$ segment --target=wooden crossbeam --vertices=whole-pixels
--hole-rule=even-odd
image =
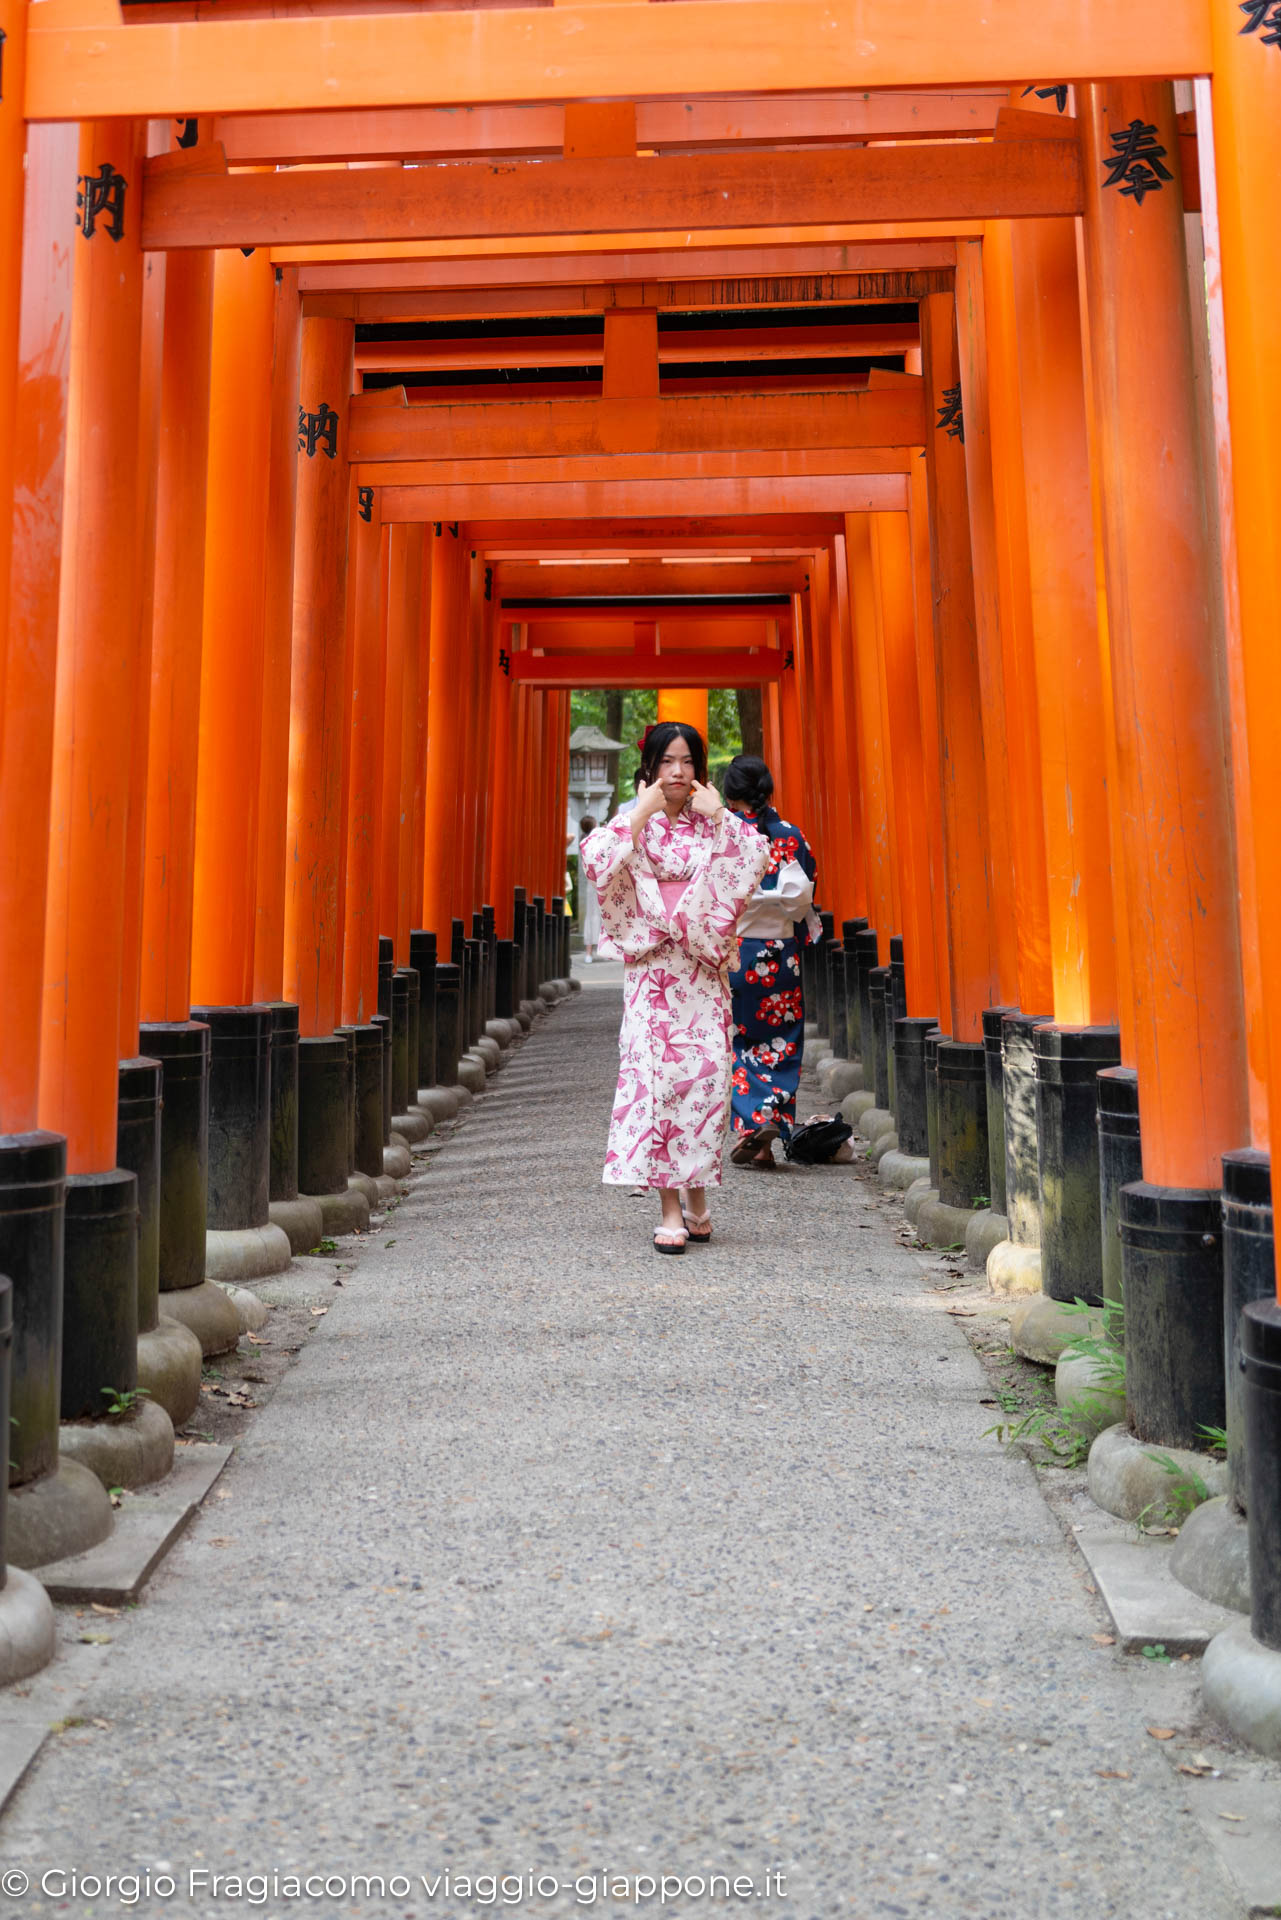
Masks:
[[[673,366],[722,360],[761,362],[800,359],[827,359],[896,354],[919,345],[919,326],[914,322],[768,327],[768,315],[762,315],[762,330],[714,329],[658,333],[659,364]],[[566,334],[407,341],[357,342],[354,359],[358,371],[429,372],[489,368],[572,367],[604,363],[603,335]]]
[[[677,6],[635,4],[307,16],[149,24],[40,25],[37,7],[27,42],[26,118],[65,121],[129,115],[162,116],[606,99],[638,100],[1015,83],[1046,74],[1055,81],[1115,75],[1189,77],[1214,71],[1208,10],[1203,0],[987,0],[982,9],[953,0],[851,0],[843,8],[818,0],[684,0]]]
[[[755,449],[676,454],[647,452],[607,455],[489,460],[444,459],[357,463],[353,470],[356,483],[381,488],[415,486],[441,491],[466,486],[565,486],[667,481],[751,482],[855,477],[866,484],[874,477],[905,475],[915,454],[910,450],[804,449],[761,451]]]
[[[389,405],[387,394],[364,394],[351,399],[348,451],[353,463],[621,455],[629,452],[679,455],[724,452],[884,449],[920,447],[925,438],[924,388],[917,383],[814,396],[782,393],[685,396],[672,400],[569,400],[447,405]]]
[[[522,650],[509,656],[510,678],[531,685],[553,687],[681,687],[762,685],[779,677],[786,669],[787,651],[765,647],[754,651],[685,650],[657,653],[607,651],[536,654]]]
[[[490,552],[510,548],[560,554],[611,551],[627,555],[661,553],[730,551],[740,553],[793,547],[807,549],[824,545],[845,529],[836,515],[810,512],[780,512],[776,507],[748,517],[726,515],[708,510],[679,513],[669,511],[637,518],[606,515],[575,519],[566,515],[552,515],[541,521],[531,516],[470,520],[461,533],[470,546]]]
[[[906,511],[908,478],[904,475],[854,475],[750,478],[661,478],[573,483],[501,483],[447,486],[384,486],[381,491],[382,521],[533,521],[641,518],[651,515],[705,515],[754,519],[767,515],[833,516],[851,512]]]
[[[303,293],[303,315],[352,318],[357,324],[401,323],[529,316],[548,317],[602,314],[619,305],[684,310],[759,308],[763,323],[773,308],[920,300],[932,291],[946,290],[939,274],[954,266],[955,250],[953,242],[924,242],[937,264],[917,270],[889,269],[855,273],[733,274],[722,277],[592,282],[584,279],[582,263],[572,284],[543,283],[531,285],[488,284],[471,293],[465,288],[320,290]],[[300,269],[300,279],[326,271],[323,267]]]
[[[632,561],[620,566],[564,565],[503,561],[494,567],[493,596],[500,606],[505,599],[578,595],[766,592],[787,594],[805,589],[808,569],[800,561],[748,561],[725,564],[668,564],[662,561]]]
[[[785,304],[793,295],[765,290],[810,287],[809,299],[916,299],[950,287],[956,258],[954,234],[944,237],[774,242],[777,236],[746,251],[721,246],[507,256],[478,259],[312,260],[298,265],[300,292],[311,299],[344,294],[367,302],[362,318],[375,318],[374,302],[394,299],[406,303],[396,311],[497,313],[505,310],[547,313],[592,310],[606,304],[682,305],[680,296],[667,297],[666,288],[687,285],[691,275],[705,292],[689,304]],[[754,285],[762,289],[757,300],[738,291]],[[856,297],[850,289],[855,282],[869,290]],[[519,304],[506,308],[499,304],[505,297]]]
[[[701,604],[692,604],[684,596],[676,605],[665,595],[662,600],[615,601],[606,596],[594,600],[570,595],[559,604],[549,604],[543,599],[501,597],[497,602],[499,622],[521,624],[537,634],[544,626],[559,626],[577,616],[633,622],[673,620],[739,624],[747,617],[755,622],[789,617],[790,605],[788,595],[770,596],[763,601],[740,602],[707,596]]]
[[[564,114],[560,105],[406,109],[218,116],[213,131],[234,166],[291,165],[315,159],[442,159],[481,156],[499,158],[559,155],[564,145]],[[938,91],[643,103],[636,110],[636,142],[642,149],[688,151],[733,143],[778,142],[811,144],[874,139],[934,139],[988,133],[1009,96],[1006,91]]]
[[[793,151],[758,151],[422,168],[327,169],[193,174],[147,163],[140,233],[145,250],[255,246],[287,247],[549,235],[825,226],[848,222],[854,209],[860,225],[1076,215],[1083,206],[1078,142],[1069,138]]]

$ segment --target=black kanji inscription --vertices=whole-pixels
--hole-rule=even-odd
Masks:
[[[1058,113],[1062,114],[1066,109],[1068,97],[1068,86],[1065,82],[1039,87],[1034,85],[1024,88],[1022,98],[1034,93],[1038,99],[1045,100],[1054,98]]]
[[[1247,16],[1246,23],[1240,30],[1241,35],[1260,34],[1261,43],[1281,47],[1281,0],[1243,0],[1239,10]],[[1267,31],[1259,31],[1266,27]]]
[[[372,486],[360,486],[357,491],[358,505],[357,509],[359,518],[366,523],[372,522],[372,512],[374,492]]]
[[[1115,155],[1106,163],[1110,171],[1102,184],[1106,187],[1120,186],[1123,197],[1133,197],[1140,206],[1148,193],[1161,190],[1164,182],[1172,181],[1173,175],[1162,163],[1168,151],[1156,141],[1156,126],[1134,119],[1123,131],[1110,135]]]
[[[199,132],[198,119],[195,115],[178,118],[177,123],[181,130],[177,137],[177,146],[182,149],[189,149],[197,145]]]
[[[300,405],[298,415],[298,449],[313,459],[318,449],[323,450],[327,458],[334,459],[337,453],[338,416],[324,401],[316,412],[307,412]]]
[[[3,102],[3,50],[7,35],[3,29],[0,29],[0,102]]]
[[[124,238],[124,215],[127,180],[109,163],[104,163],[98,174],[80,176],[76,202],[80,213],[79,223],[85,239],[91,239],[101,222],[114,242]]]
[[[505,677],[510,677],[510,654],[504,649],[500,649],[499,654],[499,666]]]
[[[948,437],[957,438],[964,446],[964,426],[961,387],[958,383],[943,390],[942,404],[937,407],[938,418],[937,427],[947,432]]]

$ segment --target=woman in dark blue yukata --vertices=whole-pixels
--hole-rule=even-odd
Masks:
[[[722,789],[727,807],[746,818],[771,842],[770,863],[759,888],[742,912],[737,927],[740,943],[739,967],[731,975],[734,1069],[732,1077],[732,1129],[737,1138],[730,1157],[735,1164],[772,1169],[774,1139],[788,1139],[795,1121],[795,1103],[803,1059],[804,1015],[800,953],[820,931],[812,900],[817,865],[800,829],[781,818],[772,804],[774,784],[767,764],[755,755],[739,755],[726,770]]]

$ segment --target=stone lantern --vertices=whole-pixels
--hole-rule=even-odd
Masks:
[[[584,815],[590,815],[599,825],[607,819],[611,810],[622,743],[612,740],[595,725],[583,725],[575,729],[569,740],[570,760],[568,799],[567,838],[572,835],[576,847],[579,834],[579,823]]]

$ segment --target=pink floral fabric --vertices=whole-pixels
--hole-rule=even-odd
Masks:
[[[620,1070],[603,1175],[606,1184],[670,1187],[718,1185],[731,1096],[730,969],[737,959],[736,922],[768,867],[769,842],[727,809],[715,824],[686,808],[673,822],[662,812],[650,818],[634,850],[626,814],[597,829],[581,843],[582,866],[598,892],[604,937],[600,951],[621,953],[625,961],[624,1012],[620,1036]],[[658,883],[688,882],[669,918]]]

